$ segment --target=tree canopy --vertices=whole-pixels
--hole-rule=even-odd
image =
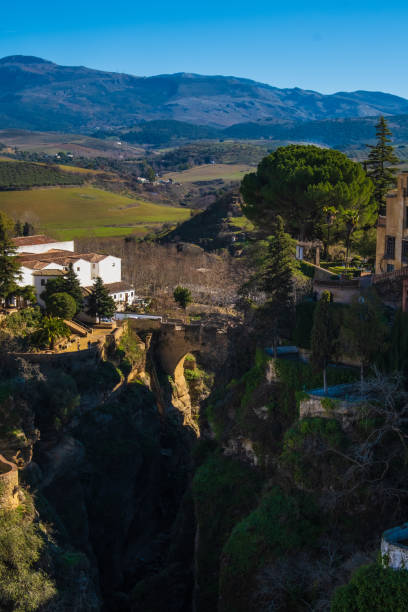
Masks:
[[[60,293],[55,293],[48,297],[46,303],[47,311],[50,315],[64,319],[68,319],[69,320],[73,318],[76,312],[76,303],[74,299],[70,294],[63,292],[58,292]]]
[[[269,232],[273,225],[277,215],[282,216],[286,229],[291,235],[306,238],[320,238],[324,236],[324,228],[327,223],[327,207],[334,207],[337,212],[336,222],[341,227],[343,211],[357,210],[359,227],[363,227],[374,222],[375,205],[372,200],[373,185],[360,164],[353,161],[339,151],[321,148],[311,145],[290,145],[279,148],[261,161],[256,172],[245,175],[241,185],[241,192],[245,200],[244,211],[246,216]]]

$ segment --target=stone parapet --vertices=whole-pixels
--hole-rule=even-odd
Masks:
[[[19,502],[18,493],[18,470],[15,464],[5,459],[3,455],[0,455],[0,508],[5,509],[13,509],[18,506]]]

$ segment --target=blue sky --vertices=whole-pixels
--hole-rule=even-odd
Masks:
[[[328,93],[361,89],[386,91],[408,98],[407,60],[408,52],[408,2],[351,1],[287,1],[226,2],[210,0],[202,2],[143,1],[71,0],[67,2],[21,0],[3,7],[0,25],[0,57],[13,54],[35,55],[66,65],[85,65],[93,68],[144,75],[180,72],[233,75],[250,78],[281,87],[299,87]]]

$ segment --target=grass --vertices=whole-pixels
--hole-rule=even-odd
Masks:
[[[33,220],[38,231],[44,231],[57,238],[69,239],[84,236],[111,236],[128,235],[133,233],[144,234],[147,230],[146,225],[158,226],[164,223],[172,223],[181,222],[189,218],[190,212],[189,208],[181,208],[155,204],[91,187],[79,187],[75,188],[53,188],[8,192],[0,192],[0,208],[14,218],[24,219],[28,216]]]
[[[197,166],[181,172],[171,172],[163,175],[164,180],[171,178],[174,182],[184,183],[189,183],[199,181],[207,181],[219,179],[228,180],[242,180],[244,174],[255,170],[255,168],[247,164],[207,164],[203,165]]]
[[[241,217],[230,217],[229,220],[230,225],[236,226],[242,229],[242,230],[251,231],[254,229],[254,225],[248,218],[244,216],[239,216]]]

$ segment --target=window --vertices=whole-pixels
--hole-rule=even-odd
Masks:
[[[45,286],[46,282],[46,281],[43,277],[41,280],[41,286]]]
[[[404,260],[408,260],[408,240],[402,240],[402,259]]]
[[[117,295],[115,293],[113,297],[115,301],[117,299]]]
[[[385,254],[386,258],[390,259],[394,259],[395,257],[395,237],[391,236],[387,236],[386,239],[386,243]]]
[[[77,266],[76,270],[79,271],[80,271],[80,266]]]
[[[405,210],[405,227],[408,228],[408,207],[406,207]]]
[[[392,272],[394,269],[394,265],[392,264],[387,264],[387,272]]]
[[[115,267],[115,262],[113,262],[112,265],[112,267]]]

